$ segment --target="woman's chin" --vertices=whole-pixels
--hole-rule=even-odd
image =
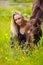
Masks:
[[[21,24],[17,24],[20,26],[21,26]]]

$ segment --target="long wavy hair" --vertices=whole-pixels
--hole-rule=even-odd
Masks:
[[[14,16],[17,15],[17,14],[22,16],[23,17],[21,13],[22,12],[17,11],[13,13],[11,21],[11,31],[13,31],[14,35],[17,35],[17,25],[15,21]]]

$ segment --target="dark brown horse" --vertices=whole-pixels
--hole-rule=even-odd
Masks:
[[[30,44],[32,41],[34,44],[38,44],[37,43],[40,39],[40,38],[42,35],[41,24],[43,21],[43,0],[34,0],[32,11],[32,13],[30,17],[29,21],[26,26],[26,29],[30,30],[30,37],[31,39],[33,35],[33,37],[35,39],[31,40]],[[32,35],[31,35],[31,34],[32,34]]]

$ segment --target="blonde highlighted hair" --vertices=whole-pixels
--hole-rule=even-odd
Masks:
[[[15,22],[14,17],[16,15],[21,15],[23,17],[21,13],[22,12],[17,11],[13,13],[11,21],[11,27],[10,25],[11,31],[13,34],[14,37],[16,35],[17,37],[17,26]]]

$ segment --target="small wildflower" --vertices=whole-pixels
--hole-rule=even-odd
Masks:
[[[27,65],[31,65],[31,62],[29,61],[28,60]]]
[[[5,37],[8,38],[8,34],[6,32]]]
[[[0,48],[0,51],[3,52],[3,50],[4,49]]]
[[[23,57],[19,59],[21,60],[19,61],[24,61],[25,59],[25,57]]]
[[[7,60],[7,57],[4,58]]]
[[[14,64],[18,64],[18,61],[15,61]]]
[[[18,48],[16,48],[16,51],[18,51]]]
[[[8,61],[9,61],[11,60],[7,57],[4,58]]]

